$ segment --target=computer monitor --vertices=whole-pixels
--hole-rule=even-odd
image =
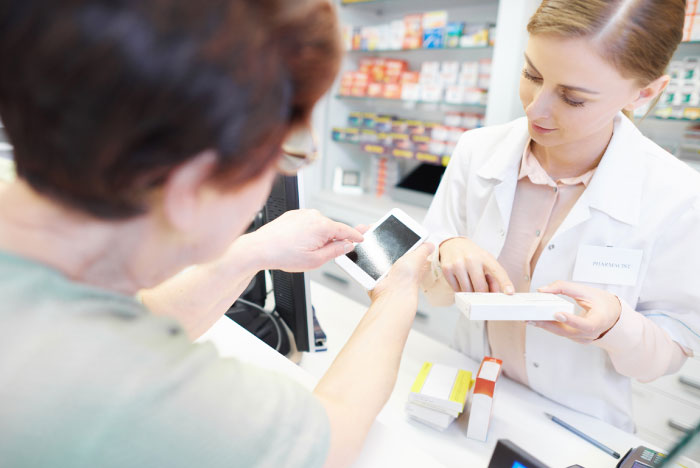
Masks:
[[[314,316],[310,301],[309,282],[308,276],[302,273],[291,273],[275,270],[270,272],[275,302],[275,310],[291,331],[299,351],[315,351],[316,343],[314,337]],[[295,176],[279,176],[273,185],[271,192],[264,209],[264,222],[270,222],[276,219],[288,211],[303,208],[304,200],[300,174]]]
[[[265,308],[268,296],[267,283],[265,272],[259,272],[228,311],[226,315],[284,356],[295,351],[325,351],[325,336],[314,316],[310,301],[308,277],[302,273],[289,273],[281,271],[269,271],[275,303],[274,311]],[[270,195],[264,207],[247,230],[251,232],[276,219],[286,212],[303,207],[302,185],[299,176],[279,176],[273,185]],[[294,340],[294,348],[289,338],[290,334]]]

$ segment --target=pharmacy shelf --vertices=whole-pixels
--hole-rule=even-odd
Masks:
[[[371,50],[359,49],[348,50],[347,53],[352,54],[364,54],[387,53],[425,52],[426,51],[431,52],[451,51],[484,50],[493,49],[493,45],[481,45],[479,46],[466,46],[450,47],[432,48],[428,48],[398,49],[375,49]]]
[[[419,101],[370,97],[336,95],[336,99],[351,102],[356,102],[372,104],[396,104],[408,109],[417,107],[448,108],[451,110],[456,109],[475,109],[483,111],[486,109],[486,105],[479,103],[460,103],[462,104],[449,103],[442,101]]]
[[[651,119],[665,121],[669,121],[690,122],[700,122],[700,118],[694,119],[686,118],[670,117],[666,117],[651,115],[650,115],[645,118],[647,119]]]
[[[340,7],[354,9],[379,9],[385,7],[389,7],[393,9],[419,9],[426,10],[426,0],[340,0]],[[456,7],[462,7],[466,5],[487,4],[493,0],[431,0],[429,8],[435,10],[443,8]]]
[[[339,140],[332,140],[336,143],[356,148],[358,151],[371,156],[380,156],[395,159],[401,161],[413,161],[440,166],[447,166],[451,155],[440,155],[417,151],[406,150],[385,146],[380,143],[374,142],[355,142]]]

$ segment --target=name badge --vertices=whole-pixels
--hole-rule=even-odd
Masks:
[[[644,250],[591,246],[581,246],[578,252],[573,275],[573,281],[631,286],[636,284]]]

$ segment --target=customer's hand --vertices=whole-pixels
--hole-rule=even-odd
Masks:
[[[579,316],[573,314],[562,312],[555,314],[556,322],[550,321],[534,322],[533,324],[553,333],[570,339],[579,343],[587,344],[605,335],[618,321],[621,313],[621,304],[617,296],[603,290],[571,282],[558,281],[537,290],[546,293],[561,294],[573,298],[584,309],[584,313]]]
[[[442,243],[439,250],[441,268],[445,278],[455,292],[504,292],[508,294],[514,293],[514,287],[506,271],[493,256],[468,238],[456,237]]]
[[[351,251],[354,243],[363,241],[363,237],[360,231],[342,223],[336,222],[324,216],[318,210],[296,210],[288,212],[249,235],[249,241],[259,248],[261,257],[261,269],[274,269],[292,272],[302,272],[317,268],[333,258]]]
[[[417,296],[420,282],[431,266],[427,258],[434,250],[434,245],[430,243],[424,243],[415,250],[404,255],[395,263],[387,275],[369,294],[373,302],[380,298],[389,296],[394,294],[406,298],[414,298],[417,302]]]

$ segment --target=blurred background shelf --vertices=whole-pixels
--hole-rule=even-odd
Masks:
[[[341,17],[347,11],[357,10],[362,11],[391,11],[412,9],[425,10],[434,10],[446,8],[451,8],[463,6],[473,6],[481,4],[496,3],[492,0],[433,0],[428,4],[423,0],[343,0],[338,2],[341,9]]]
[[[425,52],[434,53],[460,51],[472,51],[493,50],[493,45],[482,45],[480,46],[462,46],[452,47],[430,48],[396,49],[376,49],[370,50],[358,49],[348,50],[347,54],[373,54],[396,53],[404,53],[408,52],[413,53],[420,53]]]
[[[375,106],[388,105],[394,105],[401,106],[407,109],[417,108],[452,109],[477,109],[483,111],[487,108],[486,104],[478,103],[453,103],[441,101],[430,101],[393,99],[377,97],[359,96],[353,96],[337,95],[336,99],[342,100],[351,103],[362,103]]]

